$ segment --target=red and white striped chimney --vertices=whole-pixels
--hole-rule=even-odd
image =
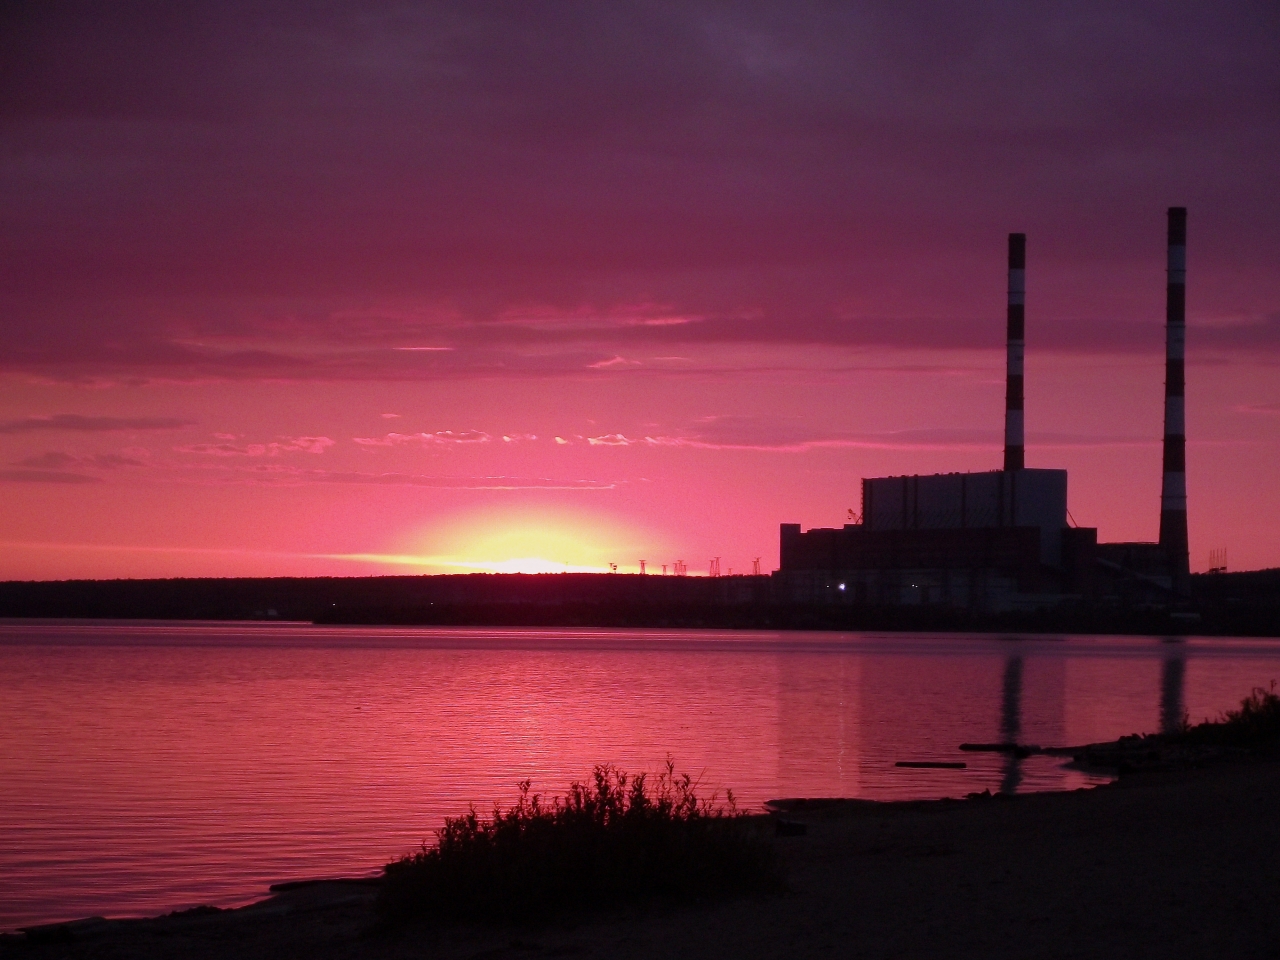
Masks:
[[[1024,368],[1025,234],[1009,234],[1008,243],[1007,365],[1004,464],[1004,471],[1024,469],[1024,398],[1023,394]]]
[[[1168,209],[1168,249],[1166,325],[1166,366],[1162,487],[1159,543],[1167,554],[1174,592],[1183,597],[1190,593],[1185,460],[1185,325],[1186,207],[1173,207]]]

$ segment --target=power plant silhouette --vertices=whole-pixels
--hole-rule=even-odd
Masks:
[[[780,570],[762,575],[757,557],[748,576],[737,567],[718,577],[720,557],[710,559],[710,576],[690,576],[683,560],[669,566],[675,576],[563,573],[290,579],[16,582],[0,583],[0,614],[7,616],[293,619],[332,623],[746,627],[817,629],[931,627],[977,629],[1022,622],[1086,632],[1174,630],[1195,618],[1198,632],[1274,636],[1280,627],[1280,580],[1273,571],[1196,578],[1194,598],[1189,568],[1185,452],[1185,315],[1186,209],[1169,209],[1163,474],[1158,542],[1098,543],[1097,528],[1075,526],[1067,509],[1068,471],[1026,467],[1024,434],[1025,234],[1009,235],[1004,451],[1002,469],[980,472],[866,478],[861,481],[861,513],[840,528],[802,530],[799,524],[780,525]],[[1210,566],[1225,569],[1225,556],[1217,552]]]
[[[1002,471],[862,479],[860,522],[802,531],[799,524],[781,524],[779,577],[783,593],[793,602],[869,603],[878,605],[931,604],[1004,611],[1053,605],[1073,597],[1170,604],[1190,596],[1185,465],[1185,322],[1186,208],[1168,209],[1164,441],[1159,542],[1098,544],[1096,529],[1068,525],[1067,471],[1025,467],[1024,379],[1026,235],[1009,234],[1005,427]]]

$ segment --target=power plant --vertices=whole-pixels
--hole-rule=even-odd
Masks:
[[[1227,574],[1225,549],[1210,553],[1210,573],[1192,580],[1189,570],[1185,446],[1185,325],[1186,209],[1168,210],[1166,367],[1159,539],[1155,542],[1099,543],[1096,528],[1076,526],[1068,510],[1068,471],[1025,466],[1024,362],[1027,249],[1025,234],[1009,235],[1004,442],[1002,468],[981,472],[866,478],[861,481],[861,511],[840,528],[802,530],[800,524],[781,524],[779,571],[764,575],[757,556],[748,575],[733,567],[720,577],[722,557],[709,557],[708,576],[692,575],[684,559],[661,565],[664,576],[651,576],[647,560],[636,575],[571,573],[379,577],[0,582],[0,615],[8,617],[71,617],[173,619],[287,619],[334,623],[692,628],[1044,630],[1097,633],[1178,633],[1194,622],[1197,633],[1231,636],[1280,636],[1280,569]]]
[[[1190,595],[1185,468],[1185,316],[1186,208],[1168,209],[1166,316],[1166,369],[1160,530],[1158,543],[1097,543],[1097,529],[1068,525],[1067,471],[1025,467],[1024,398],[1026,235],[1009,234],[1005,421],[1002,471],[862,479],[860,522],[802,531],[799,524],[781,524],[779,587],[791,603],[933,604],[992,611],[1042,607],[1073,599],[1114,599],[1130,603],[1176,604]]]

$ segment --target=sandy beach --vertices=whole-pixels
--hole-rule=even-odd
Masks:
[[[44,958],[516,957],[565,956],[624,958],[691,956],[704,958],[865,957],[1280,957],[1280,761],[1260,760],[1133,775],[1103,788],[1078,792],[916,803],[808,802],[787,809],[786,819],[807,825],[804,835],[775,838],[786,858],[789,893],[706,905],[646,905],[539,927],[486,929],[464,926],[379,931],[373,922],[373,887],[343,883],[305,885],[236,911],[198,911],[146,921],[92,921],[0,939],[0,956]]]

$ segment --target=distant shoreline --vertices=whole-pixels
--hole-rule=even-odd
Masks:
[[[690,577],[595,574],[480,574],[335,578],[259,578],[0,582],[0,618],[305,621],[321,624],[518,627],[929,631],[1234,636],[1280,637],[1280,569],[1193,576],[1193,601],[1183,608],[1134,607],[1076,602],[1046,609],[998,612],[938,606],[876,606],[847,603],[805,604],[777,602],[769,576]]]

